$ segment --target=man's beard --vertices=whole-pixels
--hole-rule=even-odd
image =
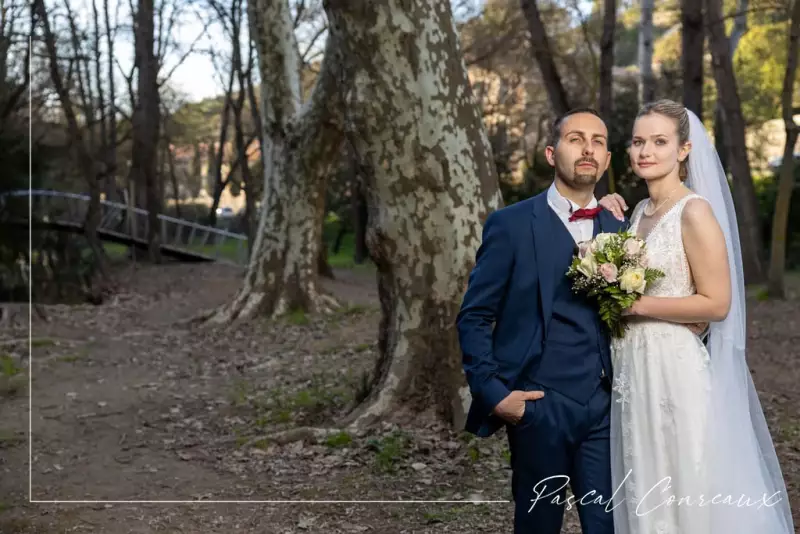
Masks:
[[[575,162],[572,180],[573,185],[578,186],[585,186],[594,185],[597,180],[597,170],[599,166],[598,162],[591,158],[583,158]],[[583,163],[589,163],[595,166],[595,171],[591,173],[584,171],[583,172],[579,166]]]
[[[593,174],[581,173],[576,170],[573,174],[572,179],[573,184],[579,186],[583,186],[594,185],[597,179],[596,174],[592,173]]]

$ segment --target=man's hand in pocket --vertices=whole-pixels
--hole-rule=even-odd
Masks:
[[[494,414],[511,424],[517,424],[523,417],[525,410],[525,402],[529,400],[537,400],[544,397],[544,391],[530,391],[514,390],[495,407]]]

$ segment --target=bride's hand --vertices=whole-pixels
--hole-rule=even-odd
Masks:
[[[612,213],[618,220],[623,221],[625,217],[624,212],[628,210],[628,207],[622,196],[616,193],[609,194],[601,198],[598,202],[601,206]]]
[[[638,298],[631,306],[623,311],[622,316],[637,316],[644,315],[641,302],[643,297]]]

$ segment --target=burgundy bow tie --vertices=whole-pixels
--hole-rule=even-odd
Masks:
[[[596,207],[594,208],[582,208],[575,211],[570,215],[569,221],[572,222],[576,220],[585,219],[592,219],[596,217],[599,212],[604,208],[600,207]]]

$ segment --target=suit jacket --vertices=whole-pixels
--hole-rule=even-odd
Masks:
[[[526,379],[525,372],[541,358],[551,316],[556,282],[566,273],[556,272],[550,252],[553,246],[553,223],[563,224],[552,216],[545,192],[494,212],[485,221],[482,241],[457,320],[457,325],[462,353],[462,363],[472,395],[472,402],[466,424],[466,430],[480,436],[490,436],[506,423],[491,413],[494,407]],[[626,226],[627,222],[620,222],[608,211],[602,210],[594,220],[595,232],[615,232]]]

